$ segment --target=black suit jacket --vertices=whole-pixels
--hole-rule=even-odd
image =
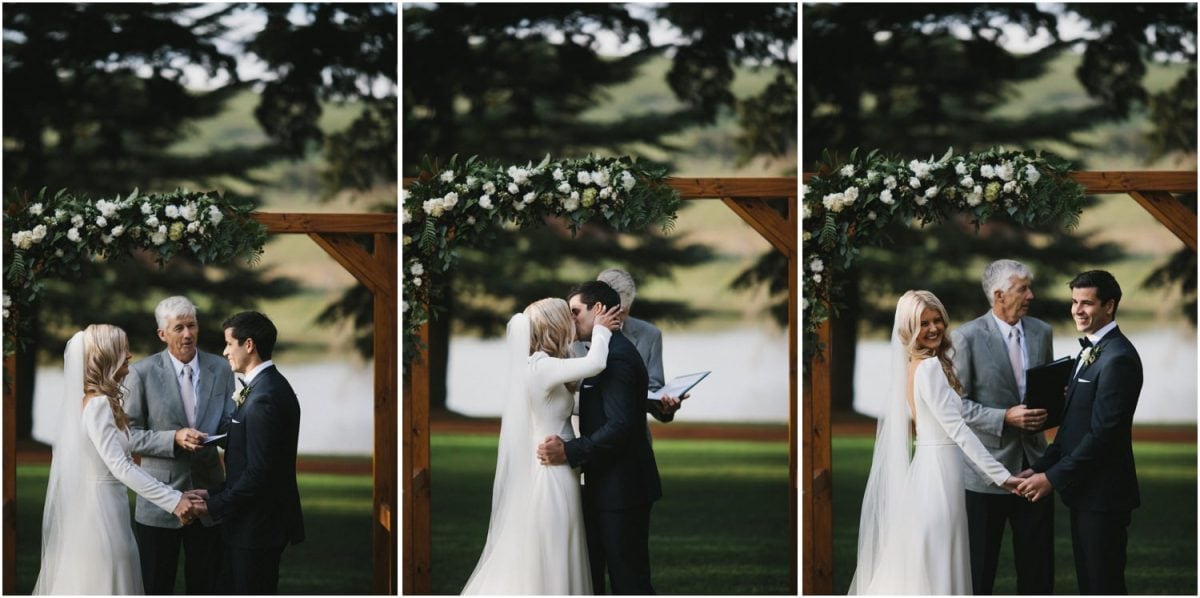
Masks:
[[[636,348],[621,332],[613,332],[605,370],[598,375],[581,381],[579,407],[581,437],[564,444],[568,460],[572,467],[582,467],[584,474],[583,494],[588,505],[599,510],[614,510],[649,504],[662,496],[661,484],[654,456],[647,437],[645,406],[648,383],[647,370]]]
[[[1075,510],[1094,511],[1128,511],[1140,505],[1140,498],[1132,449],[1131,426],[1143,381],[1142,365],[1137,351],[1117,327],[1098,341],[1099,354],[1091,364],[1082,366],[1068,385],[1063,420],[1054,442],[1032,467],[1037,472],[1044,472],[1067,506]]]
[[[222,520],[225,540],[232,546],[249,549],[278,548],[304,540],[304,529],[296,477],[296,460],[300,410],[296,395],[287,380],[272,366],[259,373],[251,382],[249,394],[244,404],[235,411],[229,430],[225,455],[227,478],[226,483],[211,491],[208,506],[210,514]]]

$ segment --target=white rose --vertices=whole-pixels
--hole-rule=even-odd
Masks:
[[[492,209],[493,205],[491,198],[488,194],[482,195],[479,200],[479,206],[484,209]]]
[[[925,196],[918,194],[914,200],[917,206],[923,206],[927,204],[928,200]]]
[[[38,243],[42,241],[45,237],[47,233],[47,229],[45,225],[39,224],[31,231],[33,243]]]
[[[920,189],[920,180],[915,177],[910,177],[909,182],[910,187],[914,189]]]
[[[987,178],[994,178],[996,175],[994,168],[990,165],[985,164],[980,167],[980,173],[982,177]]]
[[[970,188],[974,186],[975,182],[973,178],[969,175],[962,178],[960,182],[961,186],[965,188]]]
[[[524,203],[528,204],[533,202],[536,198],[536,193],[532,192],[527,192],[523,197]]]
[[[43,205],[40,203],[36,203],[29,207],[29,212],[34,215],[41,215],[43,211]]]
[[[165,215],[169,218],[174,219],[179,217],[179,208],[174,205],[167,205],[165,208]]]
[[[125,231],[125,227],[122,225],[117,225],[112,229],[111,234],[112,237],[120,237],[123,233]]]
[[[409,305],[407,301],[402,301],[401,311],[406,313],[409,309]]]
[[[151,217],[147,219],[147,225],[151,228],[155,228],[159,226],[161,222],[155,216],[151,216]]]
[[[571,193],[571,187],[569,183],[564,181],[556,188],[560,193],[567,194]]]
[[[967,166],[962,162],[957,162],[955,165],[955,172],[960,176],[968,174]]]
[[[81,238],[79,234],[78,228],[74,228],[69,229],[66,236],[70,241],[74,242],[78,242]]]
[[[95,222],[98,227],[103,227],[107,226],[107,219],[101,215],[96,218]]]
[[[1007,181],[1003,186],[1003,192],[1008,193],[1012,193],[1017,190],[1017,183],[1014,181]]]
[[[818,273],[824,271],[824,266],[823,261],[819,258],[813,258],[810,263],[810,270],[815,273]]]
[[[448,170],[442,172],[438,178],[443,182],[452,182],[454,179],[454,172]]]
[[[101,239],[104,244],[109,244],[113,241],[113,237],[112,237],[108,235],[101,235]]]
[[[419,278],[414,278],[413,281],[414,286],[419,287],[422,285],[422,279],[418,277]]]
[[[510,193],[515,195],[519,193],[519,186],[515,183],[509,183],[507,188]]]
[[[507,172],[514,182],[519,185],[527,182],[529,175],[529,171],[520,168],[510,167]]]
[[[851,164],[847,164],[841,168],[840,173],[842,176],[847,177],[853,176],[855,171],[855,167]]]
[[[458,200],[458,194],[455,192],[448,192],[442,199],[442,204],[443,208],[448,209],[453,207],[457,204]]]
[[[79,227],[83,226],[84,222],[84,218],[80,215],[76,215],[71,218],[71,222],[75,227]]]
[[[631,190],[636,184],[636,179],[627,171],[623,171],[621,174],[621,184],[623,189],[627,192]]]
[[[579,208],[580,202],[578,197],[578,193],[572,193],[572,196],[566,199],[562,200],[562,207],[565,211],[570,212],[574,212]]]
[[[802,298],[802,310],[807,310],[809,306],[809,302],[806,298]]]
[[[599,199],[605,199],[613,195],[613,187],[605,187],[600,190],[599,195]]]
[[[895,200],[893,199],[891,190],[886,189],[881,192],[879,197],[881,202],[887,205],[891,205],[895,203]]]
[[[485,181],[482,186],[483,191],[488,195],[492,195],[495,194],[496,190],[495,184],[491,181]]]
[[[1004,162],[1000,167],[996,169],[996,173],[1003,181],[1012,181],[1014,170],[1011,162]]]
[[[581,171],[577,173],[577,181],[581,184],[587,185],[591,183],[591,176],[589,172],[585,171]]]
[[[189,222],[195,221],[197,217],[197,207],[194,203],[190,203],[180,208],[180,213],[183,218]]]
[[[224,218],[223,213],[215,206],[210,206],[209,211],[209,217],[212,224],[215,225],[219,224]]]
[[[476,183],[477,179],[473,176],[467,176],[466,179],[466,183],[468,187],[473,187]]]
[[[1030,185],[1035,185],[1040,178],[1040,172],[1031,164],[1027,165],[1025,169],[1026,179]]]
[[[564,177],[564,174],[561,168],[556,168],[552,173],[553,180],[558,181],[562,181]]]
[[[822,280],[822,275],[820,274],[814,274],[812,277],[814,281],[815,282],[820,283]]]
[[[160,231],[152,234],[151,236],[151,240],[154,245],[160,245],[164,244],[167,238],[167,233]]]
[[[410,268],[410,273],[416,276],[421,276],[424,272],[423,264],[419,262],[414,261]]]
[[[591,177],[594,184],[601,187],[609,187],[609,177],[608,172],[601,170],[591,172]]]
[[[884,184],[887,189],[895,189],[897,186],[897,181],[894,176],[888,175],[884,180]]]
[[[191,234],[195,234],[199,230],[201,223],[197,221],[193,221],[188,224],[186,231]]]
[[[807,204],[802,204],[802,215],[801,213],[802,220],[806,220],[811,216],[811,212]]]
[[[152,206],[147,202],[143,202],[141,205],[141,212],[145,215],[150,215],[153,211]]]
[[[930,198],[935,197],[938,193],[939,189],[936,186],[928,188],[925,192],[925,197]]]
[[[849,204],[854,202],[857,198],[859,194],[859,189],[852,186],[844,191],[845,203]]]

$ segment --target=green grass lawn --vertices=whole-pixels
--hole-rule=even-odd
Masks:
[[[655,504],[651,517],[650,548],[653,585],[659,594],[789,594],[788,469],[787,443],[674,440],[662,439],[653,443],[665,496]],[[497,440],[496,436],[443,434],[431,437],[433,565],[433,594],[458,594],[472,571],[485,543],[490,508]]]
[[[1142,505],[1133,512],[1129,533],[1126,581],[1131,594],[1172,594],[1195,595],[1197,588],[1197,534],[1196,445],[1136,442],[1134,448]],[[834,594],[845,594],[854,571],[860,504],[870,465],[873,438],[858,437],[842,438],[834,437],[833,444],[834,494]],[[1055,594],[1074,594],[1078,592],[1074,570],[1068,511],[1056,497],[1055,530]],[[1009,531],[1005,537],[994,590],[996,594],[1015,594],[1015,576],[1012,561],[1011,536]]]
[[[285,548],[282,559],[279,584],[279,594],[367,594],[372,592],[372,546],[371,527],[372,481],[369,475],[302,474],[298,477],[306,534],[305,542]],[[49,470],[49,465],[20,465],[17,469],[17,594],[30,594],[39,571],[42,516],[42,509]],[[184,594],[182,559],[176,585],[176,594]]]

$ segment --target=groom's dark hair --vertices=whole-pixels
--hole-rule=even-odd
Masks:
[[[571,289],[567,296],[568,300],[572,297],[578,295],[586,308],[590,309],[598,302],[602,303],[606,310],[612,307],[621,305],[619,294],[606,283],[597,280],[593,280],[577,285]]]
[[[222,324],[222,330],[232,329],[231,335],[238,341],[239,345],[244,343],[246,339],[253,338],[259,357],[264,361],[271,359],[277,336],[277,329],[268,317],[261,313],[253,311],[244,311],[229,317]]]
[[[1069,284],[1069,288],[1073,289],[1080,288],[1095,288],[1097,295],[1102,305],[1111,300],[1115,300],[1113,316],[1114,320],[1122,295],[1122,291],[1114,276],[1105,270],[1093,270],[1084,272],[1076,276]]]

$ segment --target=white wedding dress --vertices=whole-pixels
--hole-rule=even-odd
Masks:
[[[461,593],[489,595],[503,594],[546,595],[591,594],[593,590],[582,511],[579,473],[566,464],[543,467],[537,459],[536,448],[546,436],[557,435],[567,441],[575,437],[570,418],[573,408],[573,394],[564,384],[596,375],[605,368],[611,331],[598,325],[593,329],[591,349],[586,357],[570,359],[552,358],[542,351],[529,355],[529,326],[524,314],[516,314],[507,325],[511,378],[503,416],[488,535],[482,555]]]
[[[962,479],[963,456],[997,485],[1002,485],[1011,474],[989,454],[961,417],[961,399],[950,385],[937,358],[929,358],[918,364],[913,381],[913,398],[916,414],[916,435],[915,450],[898,490],[888,497],[890,515],[886,517],[883,529],[865,530],[860,523],[859,566],[850,588],[850,594],[890,594],[963,595],[972,593],[972,585],[964,486]],[[879,551],[865,558],[864,549]],[[863,547],[864,537],[875,546]]]
[[[136,465],[130,458],[128,433],[118,429],[107,399],[101,395],[82,401],[82,333],[78,333],[68,345],[65,366],[68,390],[64,398],[59,432],[54,446],[43,521],[41,566],[33,594],[119,595],[145,594],[139,558],[131,524],[128,489],[132,489],[164,510],[172,513],[182,494],[159,482]]]

